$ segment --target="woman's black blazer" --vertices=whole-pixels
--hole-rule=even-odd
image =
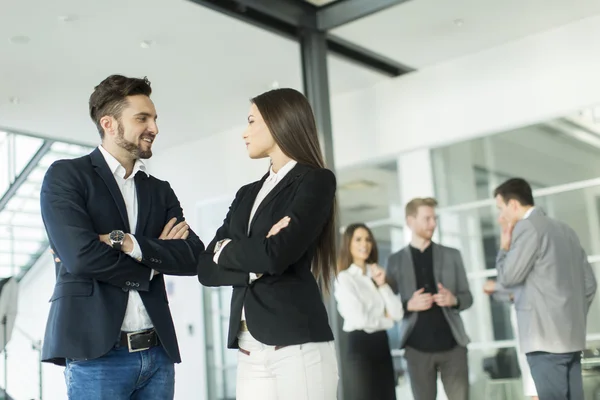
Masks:
[[[311,263],[315,254],[318,239],[333,211],[334,197],[336,190],[336,178],[330,170],[310,167],[299,163],[289,171],[261,203],[255,214],[248,230],[250,213],[256,197],[268,174],[258,181],[242,187],[238,192],[221,227],[204,253],[199,257],[198,280],[206,286],[233,286],[228,342],[228,348],[237,348],[237,335],[239,331],[242,307],[245,307],[245,317],[249,330],[258,341],[268,345],[288,345],[334,340],[319,287],[311,271]],[[291,219],[289,225],[274,236],[265,238],[271,227],[286,215]],[[213,262],[214,248],[217,242],[227,238],[233,240],[224,247],[218,259],[218,265]],[[264,275],[249,284],[249,272]]]

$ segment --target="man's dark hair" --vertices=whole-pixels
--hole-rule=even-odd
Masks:
[[[494,197],[500,195],[506,204],[511,199],[517,200],[522,206],[534,206],[534,201],[531,187],[527,181],[521,178],[513,178],[506,181],[497,187],[494,192]]]
[[[96,125],[101,137],[104,138],[104,132],[100,122],[101,118],[107,115],[119,119],[123,110],[127,104],[127,96],[141,95],[150,96],[152,91],[149,80],[145,77],[143,79],[137,78],[130,78],[120,75],[111,75],[105,79],[98,85],[95,88],[89,99],[89,108],[90,116]]]

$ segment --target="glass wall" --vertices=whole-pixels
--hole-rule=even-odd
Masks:
[[[514,334],[511,323],[510,305],[496,301],[483,293],[482,288],[486,279],[496,279],[495,261],[500,239],[500,229],[496,221],[497,213],[492,195],[495,187],[510,177],[522,177],[530,182],[534,190],[536,206],[545,210],[548,215],[567,223],[577,232],[597,274],[600,263],[600,139],[600,126],[580,123],[581,113],[528,127],[434,149],[431,153],[435,192],[440,204],[439,213],[439,239],[442,244],[458,248],[462,254],[474,299],[473,307],[461,314],[472,341],[470,348],[470,367],[474,398],[490,398],[492,389],[502,399],[522,398],[520,386],[513,387],[520,374],[507,373],[515,376],[512,380],[491,379],[490,364],[493,360],[507,359],[514,363]],[[600,296],[596,296],[588,318],[588,345],[594,348],[596,340],[600,339]],[[600,382],[596,375],[588,371],[584,376],[589,391],[593,392]]]
[[[358,166],[341,170],[337,173],[338,183],[338,197],[340,216],[340,224],[342,232],[348,224],[359,222],[367,223],[372,230],[378,245],[380,257],[380,264],[384,265],[388,256],[395,250],[394,245],[402,235],[403,220],[394,218],[401,207],[397,164],[394,160],[377,164]]]
[[[44,175],[48,167],[55,161],[59,159],[79,157],[90,152],[91,147],[77,145],[61,142],[46,140],[17,133],[0,131],[0,278],[18,275],[29,269],[47,247],[47,239],[41,216],[39,200],[41,186]]]

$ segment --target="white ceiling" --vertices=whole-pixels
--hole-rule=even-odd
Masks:
[[[600,1],[596,0],[439,0],[411,0],[336,29],[333,33],[418,69],[493,47],[592,15],[600,13]]]
[[[92,144],[98,141],[94,126],[87,116],[87,101],[95,85],[111,73],[149,77],[153,85],[161,132],[156,146],[160,148],[221,132],[243,123],[250,97],[269,89],[273,83],[301,89],[300,57],[297,43],[184,0],[106,0],[99,2],[88,0],[0,0],[0,127]],[[391,57],[405,64],[419,68],[470,53],[600,12],[600,2],[596,0],[506,0],[502,2],[487,0],[413,0],[335,30],[335,34]],[[329,57],[331,95],[369,86],[389,78],[333,57]],[[28,44],[13,44],[9,39],[20,35],[29,37]],[[139,44],[147,39],[153,43],[145,50]],[[459,18],[465,20],[462,27],[455,26],[453,21]],[[60,16],[71,16],[72,21],[63,22]],[[10,102],[16,96],[18,104]]]
[[[299,48],[297,43],[184,0],[106,0],[99,2],[88,0],[64,0],[42,1],[1,0],[0,9],[0,127],[87,143],[97,143],[97,133],[87,114],[87,102],[94,86],[110,74],[117,73],[133,76],[148,76],[152,83],[161,132],[156,146],[164,147],[224,131],[245,121],[249,98],[269,89],[274,82],[287,87],[302,89]],[[334,94],[371,85],[387,77],[333,57],[329,57],[331,93]],[[30,38],[28,44],[12,44],[9,39],[21,34]],[[140,44],[144,39],[155,43],[148,49],[141,48]],[[62,22],[60,16],[73,16],[73,21]],[[10,101],[11,97],[19,98],[19,105]]]

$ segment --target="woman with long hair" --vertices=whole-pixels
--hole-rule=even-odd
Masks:
[[[259,180],[239,189],[222,225],[200,259],[198,267],[198,281],[207,286],[233,286],[229,327],[228,348],[239,348],[236,396],[237,400],[327,400],[336,399],[338,376],[333,338],[319,284],[327,290],[335,274],[335,250],[336,180],[334,174],[325,167],[319,144],[314,116],[307,99],[294,89],[276,89],[252,98],[247,128],[242,135],[250,158],[257,159],[270,157],[271,170]]]
[[[386,330],[394,327],[394,322],[402,319],[404,314],[402,303],[386,282],[385,270],[378,265],[378,248],[371,231],[365,224],[357,223],[348,226],[343,236],[338,259],[338,275],[335,287],[335,295],[339,312],[344,320],[343,331],[347,333],[344,368],[348,373],[348,381],[351,386],[349,393],[344,392],[346,400],[356,399],[391,400],[396,399],[395,390],[396,382],[392,359]]]

